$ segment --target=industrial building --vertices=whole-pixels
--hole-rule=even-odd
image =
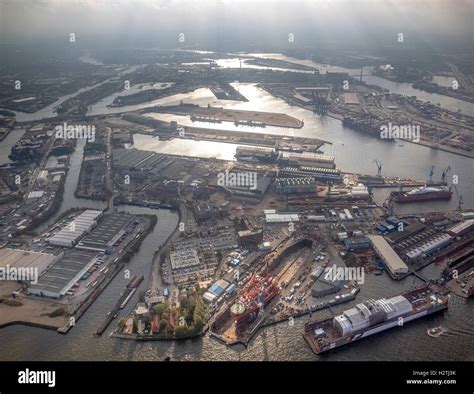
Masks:
[[[303,166],[309,166],[325,168],[335,168],[335,160],[334,156],[325,155],[313,153],[292,153],[284,152],[280,154],[279,161],[286,162],[290,165]]]
[[[17,249],[5,248],[0,250],[0,270],[2,269],[13,268],[19,270],[35,270],[39,276],[47,269],[56,263],[61,257],[61,255],[57,256],[50,254],[29,251]]]
[[[311,289],[311,295],[316,298],[323,297],[327,296],[331,294],[336,293],[341,290],[343,286],[343,282],[338,279],[326,279],[324,273],[320,273],[318,278],[314,284]]]
[[[313,222],[324,222],[328,219],[323,215],[308,215],[307,218],[308,221]]]
[[[416,221],[407,224],[403,226],[403,230],[401,232],[397,227],[397,231],[392,232],[392,233],[387,235],[386,238],[390,244],[393,244],[404,240],[411,236],[420,232],[424,230],[426,226],[422,223]]]
[[[211,205],[205,202],[201,202],[194,204],[193,209],[194,216],[198,221],[202,221],[210,219],[214,219],[219,218],[223,216],[223,212],[221,208]]]
[[[317,193],[317,184],[315,180],[309,177],[302,177],[300,178],[277,178],[275,181],[275,186],[276,192],[283,194],[306,194]]]
[[[210,302],[214,301],[217,298],[223,294],[230,285],[230,283],[222,279],[221,279],[217,281],[204,293],[203,298],[205,301]]]
[[[270,224],[273,223],[282,223],[297,222],[301,221],[298,214],[270,213],[265,213],[265,219],[266,223]]]
[[[223,178],[217,180],[217,185],[223,188],[232,198],[245,201],[255,202],[260,201],[270,185],[273,178],[265,175],[252,172],[235,170],[227,172]]]
[[[352,199],[368,199],[370,196],[370,194],[367,187],[361,184],[357,184],[359,185],[351,187],[350,195]]]
[[[55,298],[60,298],[64,296],[81,277],[85,273],[97,262],[97,253],[88,251],[84,251],[73,249],[65,252],[60,259],[42,274],[39,279],[37,284],[32,285],[27,289],[27,294]]]
[[[240,231],[237,233],[238,237],[237,242],[238,240],[238,245],[241,247],[245,247],[249,245],[257,245],[263,242],[263,231],[264,230],[261,229],[257,230],[246,230]]]
[[[419,244],[414,248],[404,253],[404,255],[409,262],[417,262],[423,258],[435,253],[446,246],[452,243],[453,239],[452,235],[446,234],[439,234],[431,238],[423,241],[423,243]]]
[[[361,249],[366,249],[370,247],[370,243],[368,239],[364,237],[360,237],[362,238],[358,238],[346,239],[345,238],[344,243],[348,251],[360,250]]]
[[[104,252],[112,247],[120,238],[120,237],[126,233],[126,228],[133,220],[136,216],[120,213],[122,214],[113,214],[104,216],[97,226],[85,237],[77,244],[76,248],[101,252]]]
[[[400,276],[408,273],[408,267],[397,254],[383,237],[379,235],[369,235],[368,237],[370,241],[372,246],[381,259],[383,260],[388,270],[392,277],[396,279]]]
[[[238,146],[236,149],[236,157],[240,159],[256,159],[260,161],[270,161],[275,159],[276,155],[275,150],[271,148],[260,147],[252,146]]]
[[[469,219],[454,226],[448,229],[448,233],[455,237],[463,235],[468,233],[474,229],[474,219]]]
[[[131,149],[116,149],[113,153],[113,164],[115,168],[123,170],[148,171],[153,171],[158,164],[166,160],[166,156],[155,152],[140,150],[133,148]]]
[[[278,171],[278,177],[308,177],[316,180],[325,182],[330,181],[336,182],[340,180],[340,171],[336,169],[316,167],[306,166],[297,167],[293,167],[287,166]]]
[[[65,247],[71,247],[77,244],[82,237],[93,229],[97,224],[97,222],[103,215],[102,211],[94,210],[86,210],[69,222],[58,232],[48,239],[48,242],[53,245]]]

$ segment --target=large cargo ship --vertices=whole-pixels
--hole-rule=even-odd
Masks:
[[[280,289],[277,281],[273,278],[269,278],[269,276],[263,277],[255,274],[249,281],[242,292],[237,302],[232,305],[230,309],[231,314],[237,324],[237,325],[246,321],[253,316],[256,317],[260,306],[265,306],[278,294]]]
[[[391,199],[396,202],[400,203],[411,202],[423,201],[440,200],[447,200],[451,199],[453,192],[449,190],[446,186],[424,186],[405,192],[391,192]]]
[[[383,298],[378,300],[369,299],[335,317],[306,324],[303,336],[316,354],[322,353],[394,327],[403,325],[415,319],[446,309],[448,306],[449,296],[439,294],[426,285],[425,286],[409,291],[388,299]]]
[[[358,117],[359,118],[349,117],[344,117],[342,122],[344,126],[363,133],[368,134],[388,142],[395,142],[395,139],[391,138],[386,138],[382,139],[380,136],[381,132],[380,128],[373,123],[370,119]]]

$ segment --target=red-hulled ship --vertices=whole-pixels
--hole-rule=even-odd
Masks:
[[[411,202],[423,201],[438,200],[447,200],[451,199],[453,192],[444,186],[423,186],[407,192],[391,192],[391,199],[396,202],[400,203]]]
[[[247,320],[252,315],[256,316],[261,305],[265,306],[279,293],[280,289],[278,284],[275,278],[271,278],[267,275],[264,277],[254,274],[242,292],[237,302],[232,305],[230,309],[232,317],[234,318],[237,324]]]

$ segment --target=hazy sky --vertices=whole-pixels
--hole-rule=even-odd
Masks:
[[[66,42],[71,32],[76,34],[77,42],[92,44],[110,44],[122,46],[153,45],[170,47],[179,46],[178,35],[184,33],[186,44],[206,47],[230,44],[244,46],[255,44],[278,46],[288,44],[288,34],[294,33],[295,44],[316,46],[320,43],[351,43],[370,46],[373,41],[382,45],[388,41],[395,40],[398,33],[404,33],[406,41],[416,37],[433,45],[440,41],[473,40],[474,0],[316,0],[312,1],[270,0],[251,1],[241,0],[172,0],[168,1],[136,0],[124,1],[106,0],[0,0],[0,44],[14,45],[20,42],[32,43],[38,41],[53,43]]]

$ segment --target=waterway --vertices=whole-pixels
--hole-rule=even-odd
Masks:
[[[263,111],[284,113],[304,121],[304,127],[300,129],[290,129],[269,126],[264,128],[243,126],[236,126],[231,122],[214,123],[204,122],[192,122],[189,117],[157,113],[151,113],[147,116],[164,121],[176,120],[183,125],[216,129],[248,131],[302,137],[312,137],[332,142],[323,146],[324,152],[335,156],[337,167],[343,171],[367,174],[375,174],[377,170],[374,160],[377,158],[383,165],[382,174],[386,176],[427,180],[431,166],[435,166],[434,180],[439,178],[443,169],[451,165],[451,173],[458,176],[458,189],[463,198],[465,208],[474,208],[474,184],[472,176],[472,159],[447,152],[405,142],[400,144],[382,141],[344,127],[339,120],[328,117],[321,117],[308,110],[287,104],[284,100],[275,97],[253,84],[239,84],[239,91],[250,101],[246,102],[220,102],[216,104],[235,109],[250,109]],[[234,158],[236,144],[210,143],[202,141],[160,141],[152,136],[134,135],[135,148],[165,153],[203,157],[214,157],[230,160]],[[394,212],[401,213],[424,212],[456,209],[458,201],[454,195],[450,201],[435,201],[419,204],[397,205]],[[203,94],[200,98],[193,97],[193,102],[204,105],[216,99]],[[389,195],[389,190],[374,190],[377,201],[382,202]]]
[[[141,343],[111,338],[107,335],[113,326],[101,337],[92,336],[105,315],[114,306],[127,280],[119,274],[66,336],[51,331],[21,326],[8,327],[0,330],[0,360],[162,360],[166,357],[176,360],[311,360],[474,360],[474,353],[472,317],[474,313],[473,302],[452,296],[449,310],[379,334],[322,356],[317,356],[312,353],[301,335],[303,325],[309,318],[296,319],[294,327],[284,323],[267,328],[246,348],[227,347],[212,338],[205,337],[183,342],[159,342]],[[382,172],[386,175],[425,179],[432,164],[441,169],[451,164],[452,172],[460,176],[459,187],[467,207],[473,208],[472,159],[407,143],[402,146],[377,140],[343,127],[339,121],[331,118],[321,118],[309,111],[289,105],[251,84],[240,84],[239,89],[250,101],[246,103],[225,103],[231,108],[247,108],[287,113],[305,121],[304,128],[293,131],[281,128],[264,128],[261,132],[321,138],[333,143],[324,147],[326,153],[335,155],[338,167],[346,171],[373,173],[377,170],[372,159],[377,158],[384,164]],[[127,265],[133,274],[148,276],[153,255],[158,246],[163,243],[177,223],[177,215],[171,211],[125,206],[118,206],[120,211],[157,214],[158,222],[154,230],[143,242],[142,246]],[[357,301],[370,297],[377,298],[396,294],[419,282],[409,278],[395,283],[385,272],[382,276],[367,275]],[[71,159],[71,165],[67,177],[63,202],[57,216],[72,206],[103,207],[101,203],[75,198],[74,193],[79,173],[83,147],[80,142]],[[135,136],[135,147],[157,150],[162,149],[168,153],[189,154],[191,145],[184,149],[172,142],[160,142],[148,136]],[[20,133],[12,133],[0,145],[0,161],[6,162],[10,147],[21,137]],[[416,210],[454,209],[457,204],[454,198],[450,203],[416,204]],[[193,155],[199,156],[208,151],[213,151],[213,157],[220,148],[197,142]],[[427,336],[426,329],[440,325],[447,328],[446,333],[437,338]],[[231,158],[234,146],[218,152],[222,159]],[[193,97],[196,102],[206,102],[208,92],[202,91]],[[313,314],[313,318],[331,317],[331,310]],[[138,296],[138,291],[122,313],[130,311]],[[336,314],[350,307],[353,302],[332,309]],[[423,272],[430,276],[437,267],[430,267]],[[202,124],[207,128],[212,124]]]

